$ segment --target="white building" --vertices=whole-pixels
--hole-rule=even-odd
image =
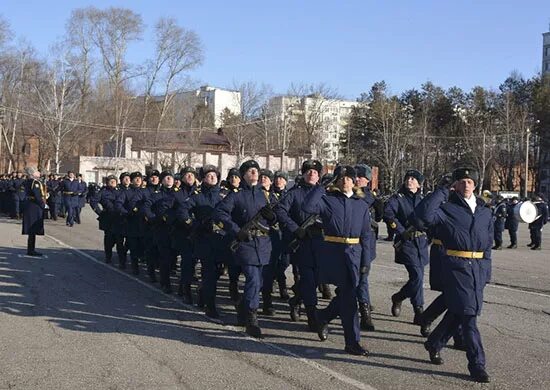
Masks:
[[[281,121],[294,119],[301,114],[310,128],[316,128],[318,143],[310,145],[313,158],[319,159],[326,163],[333,163],[338,161],[340,152],[340,137],[344,133],[353,107],[358,102],[336,99],[328,99],[318,95],[312,95],[307,97],[283,96],[275,97],[270,100],[270,107],[275,116],[279,116]]]
[[[207,86],[203,86],[196,90],[178,93],[177,100],[181,99],[183,104],[189,104],[189,106],[194,107],[200,104],[204,104],[212,115],[214,119],[215,127],[222,127],[221,113],[227,108],[232,114],[239,115],[241,112],[241,93],[238,91],[228,90]]]

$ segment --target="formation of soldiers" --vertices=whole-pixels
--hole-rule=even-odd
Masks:
[[[402,303],[409,298],[415,314],[412,323],[420,327],[420,333],[427,338],[425,347],[433,364],[444,364],[440,352],[452,336],[454,347],[467,352],[468,368],[474,381],[489,382],[489,375],[485,371],[485,356],[476,320],[482,309],[483,289],[491,275],[491,250],[495,233],[494,214],[485,202],[473,194],[480,180],[477,171],[464,167],[442,177],[436,189],[423,198],[420,188],[424,179],[421,171],[407,170],[401,188],[384,202],[370,187],[371,168],[363,164],[353,166],[338,165],[333,173],[322,176],[323,166],[316,160],[305,160],[292,188],[287,188],[288,174],[260,168],[256,161],[246,161],[237,169],[230,169],[224,181],[216,167],[209,165],[197,169],[187,166],[178,173],[152,171],[146,178],[140,172],[123,172],[119,177],[108,176],[102,189],[86,194],[86,186],[71,171],[62,180],[51,175],[45,186],[38,181],[39,175],[32,169],[29,180],[23,181],[24,203],[39,205],[44,210],[48,205],[59,206],[56,196],[62,197],[68,227],[80,221],[81,198],[84,202],[88,194],[89,204],[98,216],[99,228],[104,232],[105,263],[113,263],[113,248],[116,248],[118,268],[126,269],[128,254],[132,273],[140,274],[140,261],[145,263],[150,281],[169,294],[173,291],[172,278],[180,258],[177,292],[187,304],[197,303],[209,317],[218,318],[217,285],[220,276],[227,272],[229,278],[229,291],[236,308],[237,324],[244,326],[249,336],[262,338],[258,309],[264,316],[274,316],[273,286],[277,281],[279,297],[287,302],[290,321],[299,321],[303,313],[309,330],[317,334],[321,342],[329,337],[329,323],[340,316],[345,338],[345,352],[366,357],[370,353],[360,342],[361,330],[374,331],[368,281],[372,263],[376,257],[378,222],[384,220],[394,235],[395,261],[404,265],[409,275],[407,283],[391,297],[391,314],[401,316]],[[429,282],[432,289],[442,293],[424,310],[423,279],[424,269],[430,263]],[[23,219],[23,234],[29,234],[29,255],[40,255],[34,250],[34,234],[43,234],[43,226],[29,230],[29,219]],[[318,289],[331,301],[323,310],[318,308]],[[291,289],[287,287],[286,269],[291,265],[294,283]],[[48,207],[53,220],[60,214],[57,208]],[[443,320],[432,330],[430,325],[444,313]],[[243,274],[245,282],[241,289],[239,278]],[[200,283],[197,276],[197,264],[200,263]],[[334,297],[328,285],[336,286]]]

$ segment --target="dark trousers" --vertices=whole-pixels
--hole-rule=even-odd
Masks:
[[[298,263],[297,266],[299,276],[297,292],[298,292],[298,299],[303,302],[305,306],[316,306],[318,302],[317,297],[317,285],[318,285],[315,274],[315,270],[313,267]]]
[[[144,255],[146,259],[147,267],[148,272],[154,274],[155,270],[158,266],[158,260],[159,254],[156,246],[154,242],[154,237],[149,228],[145,233],[144,240]]]
[[[180,272],[180,283],[183,285],[189,285],[192,283],[196,268],[197,260],[193,255],[190,247],[189,249],[182,252],[180,252],[181,259]]]
[[[113,234],[115,233],[104,231],[104,249],[106,260],[112,260],[113,246],[117,245],[116,246],[117,253],[119,258],[119,262],[122,264],[126,262],[126,256],[125,252],[124,247],[123,237],[119,235]]]
[[[482,343],[481,336],[477,327],[477,317],[474,315],[459,315],[447,311],[443,319],[432,332],[428,338],[427,344],[439,352],[447,343],[452,336],[457,332],[459,325],[462,326],[463,341],[466,348],[466,353],[468,361],[468,369],[472,372],[485,368],[485,355]]]
[[[36,236],[35,234],[30,234],[28,235],[27,246],[27,254],[35,252]]]
[[[75,221],[75,208],[74,203],[70,197],[65,197],[64,202],[66,214],[66,224],[70,225],[70,226],[74,225]]]
[[[130,255],[131,259],[133,262],[137,262],[139,258],[143,257],[144,255],[144,250],[143,237],[127,237],[126,241],[128,247],[130,251]]]
[[[359,284],[357,290],[358,301],[359,303],[370,304],[369,284],[368,279],[370,272],[371,267],[369,265],[366,272],[360,275]]]
[[[423,293],[423,287],[424,267],[420,266],[412,265],[405,265],[409,275],[409,278],[407,282],[401,289],[398,293],[402,300],[410,298],[413,307],[423,306],[424,302]]]
[[[495,227],[494,232],[494,238],[495,246],[502,246],[503,239],[502,236],[503,230]]]
[[[509,229],[509,233],[511,245],[517,245],[517,230],[513,230]]]
[[[74,221],[79,224],[81,223],[80,215],[81,211],[81,210],[80,206],[76,205],[78,206],[74,207]]]
[[[532,228],[531,230],[530,228],[531,242],[533,245],[533,247],[539,247],[541,246],[542,236],[542,230],[540,229]]]
[[[48,200],[49,213],[50,217],[49,218],[53,220],[57,220],[57,211],[58,213],[57,206],[57,202],[55,198],[52,199],[51,196]]]
[[[217,263],[215,258],[208,258],[201,261],[201,293],[204,300],[206,304],[213,304],[215,301],[217,287],[217,283],[219,276],[218,270]]]
[[[159,267],[160,285],[162,287],[166,287],[170,286],[170,276],[171,266],[173,258],[173,253],[169,244],[167,245],[163,243],[157,246],[159,263]]]
[[[259,306],[260,300],[260,293],[262,286],[262,277],[263,265],[242,265],[241,268],[243,273],[245,277],[245,282],[243,294],[243,300],[245,309],[253,310],[257,310]]]
[[[18,196],[14,196],[12,199],[12,215],[13,217],[17,217],[21,215],[22,214],[21,205],[21,201],[19,197]]]
[[[345,285],[337,287],[335,296],[326,308],[318,311],[318,319],[323,322],[329,322],[339,316],[341,320],[344,331],[345,343],[347,345],[353,345],[360,341],[360,329],[357,302],[357,289],[351,285]]]

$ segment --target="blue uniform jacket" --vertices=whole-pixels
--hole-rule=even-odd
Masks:
[[[72,180],[66,179],[62,181],[62,186],[61,190],[65,204],[71,207],[76,207],[78,204],[78,194],[80,189],[80,185],[76,179]]]
[[[529,229],[533,229],[538,230],[542,229],[545,224],[547,223],[549,215],[548,205],[544,202],[540,201],[536,202],[534,202],[535,206],[538,210],[538,214],[540,215],[536,220],[528,225]]]
[[[180,253],[191,253],[193,250],[193,244],[189,239],[189,228],[185,226],[177,220],[177,216],[181,211],[185,204],[193,193],[195,193],[197,189],[196,185],[189,186],[182,182],[182,186],[174,190],[174,208],[175,212],[170,216],[171,231],[172,247]]]
[[[498,231],[504,231],[505,227],[505,223],[507,214],[507,210],[506,205],[504,202],[500,202],[497,206],[496,204],[493,214],[494,214],[494,228]]]
[[[437,231],[445,249],[473,252],[483,252],[483,259],[471,259],[447,255],[443,256],[441,274],[445,299],[450,312],[460,315],[479,315],[482,307],[484,286],[490,281],[491,273],[491,250],[493,243],[493,223],[491,210],[487,207],[482,199],[476,198],[477,205],[474,214],[465,201],[459,195],[444,188],[438,188],[415,209],[415,214],[412,219],[415,225],[428,226]],[[448,202],[444,201],[448,196]]]
[[[25,179],[21,178],[16,178],[11,180],[10,184],[9,189],[13,194],[14,197],[22,201],[25,200]]]
[[[384,220],[396,233],[394,243],[403,242],[399,249],[395,248],[395,262],[401,264],[416,266],[423,266],[427,265],[429,261],[428,254],[428,240],[425,234],[408,240],[404,240],[402,235],[410,225],[409,218],[413,215],[414,209],[422,200],[422,196],[419,190],[414,194],[402,187],[396,194],[392,195],[386,204],[384,211]]]
[[[128,237],[141,237],[144,233],[144,214],[145,190],[140,187],[131,186],[126,190],[120,191],[115,202],[115,212],[126,220],[126,233]]]
[[[375,212],[374,208],[375,198],[371,190],[366,187],[362,188],[364,195],[363,199],[367,204],[369,208],[369,212],[371,224],[369,228],[369,237],[370,241],[369,250],[369,262],[372,262],[376,257],[376,237],[375,233],[373,229],[373,223],[375,223]]]
[[[264,192],[260,185],[250,186],[243,181],[241,184],[241,189],[237,192],[230,192],[217,206],[214,215],[214,221],[217,223],[221,222],[221,226],[230,236],[235,237],[241,228],[257,214],[264,206],[268,205],[268,201]],[[253,236],[251,240],[240,243],[234,255],[237,265],[266,265],[269,263],[272,246],[271,241],[268,235],[262,236]],[[260,223],[268,228],[269,224],[264,218],[260,218]],[[267,195],[269,197],[269,203],[276,201],[271,195]]]
[[[150,224],[154,240],[157,245],[165,245],[170,247],[171,241],[170,231],[171,225],[174,219],[174,214],[173,210],[174,204],[174,196],[177,191],[173,188],[168,188],[161,185],[158,189],[152,190],[149,197],[147,197],[144,203],[144,212],[147,223]]]
[[[47,180],[46,184],[49,196],[49,197],[52,201],[56,198],[57,198],[60,185],[59,181],[57,180],[52,180]]]
[[[119,189],[106,186],[96,193],[96,194],[90,201],[90,206],[98,216],[97,220],[99,221],[99,229],[110,233],[114,232],[114,225],[116,222],[117,216],[115,210],[115,202],[119,194]]]
[[[26,179],[23,184],[25,199],[23,209],[22,234],[27,235],[29,234],[44,235],[44,227],[43,216],[46,203],[46,192],[45,185],[34,179]]]
[[[318,186],[308,193],[302,206],[304,212],[310,214],[319,214],[322,220],[324,235],[351,238],[359,238],[359,244],[350,244],[321,241],[317,259],[317,270],[319,283],[328,283],[340,286],[347,285],[358,286],[360,275],[360,269],[370,263],[370,216],[368,204],[363,199],[364,194],[360,189],[349,198],[338,190],[334,189],[325,191],[323,187]]]
[[[511,203],[507,205],[507,215],[505,223],[505,228],[511,231],[517,231],[519,226],[519,222],[515,215],[514,210],[514,209],[517,204],[518,203],[514,204]]]

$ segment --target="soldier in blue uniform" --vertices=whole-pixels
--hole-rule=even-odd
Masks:
[[[357,301],[358,297],[358,289],[361,273],[365,273],[371,258],[370,213],[368,204],[363,200],[364,194],[362,190],[354,185],[356,177],[356,170],[350,166],[338,166],[335,170],[334,175],[335,185],[329,185],[325,192],[324,187],[318,186],[308,193],[302,205],[302,210],[307,213],[319,215],[322,221],[324,235],[317,255],[317,271],[319,282],[336,285],[336,295],[326,308],[318,311],[318,335],[323,342],[328,336],[328,323],[333,319],[339,316],[344,330],[345,346],[345,351],[350,354],[362,356],[368,355],[368,351],[360,344],[360,330]]]
[[[258,323],[257,312],[262,284],[262,273],[263,267],[270,263],[271,241],[269,237],[269,227],[276,223],[276,217],[270,205],[276,200],[264,192],[259,184],[259,172],[260,168],[257,162],[252,159],[241,164],[239,170],[243,180],[240,191],[230,193],[217,205],[215,213],[215,223],[221,223],[226,232],[236,238],[235,257],[236,264],[240,266],[245,278],[245,283],[243,295],[237,305],[238,325],[246,325],[246,332],[253,337],[261,338],[262,334]]]
[[[27,248],[27,255],[32,256],[41,256],[41,254],[35,250],[36,238],[37,235],[44,235],[44,211],[46,207],[47,195],[47,191],[45,186],[40,180],[40,172],[32,167],[26,169],[28,177],[23,184],[24,190],[25,200],[22,205],[23,208],[22,235],[28,235]]]
[[[470,168],[460,168],[453,172],[454,191],[449,193],[449,189],[441,186],[427,199],[416,208],[414,217],[415,225],[426,226],[438,231],[445,253],[442,262],[441,272],[443,291],[448,310],[443,319],[432,332],[425,343],[425,347],[429,353],[432,364],[444,364],[440,352],[461,324],[470,374],[473,380],[479,382],[489,382],[490,378],[485,369],[485,354],[476,321],[481,312],[485,285],[491,280],[491,249],[493,241],[493,224],[491,212],[482,199],[475,196],[474,191],[479,179],[478,172]]]
[[[197,260],[193,252],[193,243],[189,237],[190,232],[189,227],[181,223],[176,223],[172,230],[172,244],[176,253],[181,257],[180,284],[179,282],[178,294],[182,297],[184,302],[192,305],[193,301],[191,286],[194,278]],[[188,201],[190,197],[197,189],[197,172],[195,168],[190,166],[186,166],[180,170],[181,186],[178,191],[174,193],[174,209],[179,210],[183,209],[184,203]]]
[[[55,174],[50,174],[48,179],[46,183],[47,189],[49,196],[47,202],[49,208],[50,218],[56,222],[58,215],[58,206],[57,208],[58,203],[59,191],[60,184],[58,179]]]
[[[369,213],[371,225],[369,231],[369,237],[370,241],[369,248],[369,254],[364,271],[360,276],[359,284],[357,293],[359,306],[359,311],[361,319],[360,326],[362,330],[371,331],[376,330],[372,321],[371,308],[372,303],[370,298],[368,278],[370,273],[372,261],[376,259],[376,236],[374,230],[375,226],[377,229],[377,220],[380,221],[382,215],[376,215],[375,204],[376,200],[375,195],[368,185],[372,179],[372,171],[371,167],[365,164],[359,164],[354,167],[357,174],[356,185],[363,191],[364,195],[363,199],[367,204],[369,208]]]
[[[109,264],[112,262],[113,245],[116,247],[120,257],[124,244],[122,239],[115,227],[116,223],[119,218],[115,210],[115,203],[120,191],[117,185],[117,178],[113,175],[109,175],[106,179],[106,184],[94,197],[90,199],[90,206],[98,216],[99,225],[99,229],[104,231],[104,244],[105,262]],[[122,260],[119,258],[119,263]]]
[[[517,249],[517,233],[519,226],[519,222],[515,216],[514,209],[519,202],[518,197],[512,197],[507,206],[507,215],[505,223],[505,228],[508,230],[510,239],[510,245],[506,248],[511,249]]]
[[[229,248],[231,241],[229,240],[230,236],[228,235],[226,240],[227,244],[227,248],[225,250],[224,256],[228,270],[229,282],[229,291],[231,300],[235,303],[237,303],[239,299],[239,287],[238,285],[239,277],[242,272],[240,266],[236,264],[233,252]],[[241,180],[239,169],[235,168],[231,168],[228,172],[225,185],[221,187],[221,195],[224,197],[233,192],[239,192]]]
[[[17,171],[11,181],[9,189],[12,194],[12,211],[11,215],[12,219],[21,219],[22,215],[22,204],[25,199],[25,190],[24,185],[25,179],[21,172]]]
[[[75,223],[80,224],[81,222],[81,211],[84,206],[85,206],[88,187],[86,182],[83,179],[81,174],[80,173],[77,175],[78,187],[78,194],[77,205],[75,208]]]
[[[538,212],[538,216],[536,220],[528,225],[530,231],[531,241],[532,246],[530,244],[532,250],[541,250],[542,240],[542,232],[543,226],[547,223],[549,215],[549,211],[548,206],[543,200],[542,195],[535,195],[533,198],[533,202]]]
[[[407,283],[396,293],[391,298],[392,302],[391,315],[398,317],[401,312],[401,304],[405,299],[410,298],[415,314],[413,323],[420,326],[419,316],[423,311],[424,298],[423,293],[423,284],[424,268],[429,261],[428,250],[428,242],[426,233],[418,230],[410,224],[409,219],[413,214],[414,209],[422,199],[420,188],[424,178],[418,170],[408,170],[405,174],[402,187],[387,202],[384,212],[384,219],[396,233],[394,245],[395,251],[395,262],[404,265],[409,275]]]
[[[125,219],[127,243],[130,251],[131,263],[132,271],[135,275],[139,274],[139,259],[144,256],[144,212],[145,195],[142,186],[142,173],[138,171],[130,174],[131,183],[127,191],[121,191],[115,202],[115,210],[118,215]]]
[[[290,260],[296,270],[295,275],[294,297],[289,299],[291,321],[298,321],[300,316],[300,308],[302,301],[305,306],[309,330],[315,332],[317,329],[316,308],[318,301],[317,297],[316,254],[322,241],[322,226],[318,216],[312,213],[307,213],[301,208],[308,193],[318,186],[323,164],[316,160],[305,160],[302,165],[301,170],[303,181],[288,191],[275,208],[280,226],[283,230],[287,243],[296,242],[298,248],[290,248]]]
[[[147,266],[147,272],[151,283],[156,283],[156,268],[158,268],[158,253],[157,248],[154,242],[153,230],[150,224],[144,223],[144,254]],[[161,186],[160,181],[160,172],[157,170],[152,170],[149,175],[144,192],[144,201],[151,196],[151,194],[158,190]]]
[[[505,222],[507,215],[507,208],[504,199],[500,194],[496,198],[496,204],[493,209],[494,227],[494,243],[493,250],[498,250],[502,249],[502,245],[503,241],[502,234],[505,228]]]
[[[66,225],[72,227],[74,226],[75,220],[76,207],[78,207],[78,195],[80,187],[78,181],[76,180],[74,172],[69,171],[67,175],[68,176],[63,182],[61,188],[62,190],[63,200],[67,217],[66,218]]]
[[[160,188],[151,192],[145,201],[144,206],[145,221],[152,227],[153,239],[158,255],[159,263],[160,287],[164,293],[171,294],[172,290],[170,279],[170,269],[173,256],[171,238],[171,225],[174,221],[174,216],[173,209],[174,203],[173,174],[169,171],[163,171],[160,176],[161,184]]]
[[[176,223],[185,225],[187,231],[191,231],[190,236],[193,243],[193,257],[201,260],[201,274],[202,280],[199,289],[199,301],[204,303],[206,315],[212,318],[220,318],[215,302],[217,282],[222,261],[223,246],[225,245],[224,236],[219,229],[215,229],[213,214],[216,206],[223,198],[220,193],[220,188],[218,184],[220,174],[215,166],[206,165],[201,170],[202,185],[194,191],[184,203],[178,203],[175,209],[176,217]]]
[[[290,298],[288,291],[286,280],[286,270],[290,264],[290,257],[285,248],[286,247],[285,243],[288,243],[289,234],[285,235],[284,231],[280,228],[279,233],[281,240],[279,250],[274,263],[274,277],[277,281],[280,298],[286,302]],[[273,193],[279,202],[286,194],[287,192],[288,173],[281,171],[276,171],[274,174]]]

